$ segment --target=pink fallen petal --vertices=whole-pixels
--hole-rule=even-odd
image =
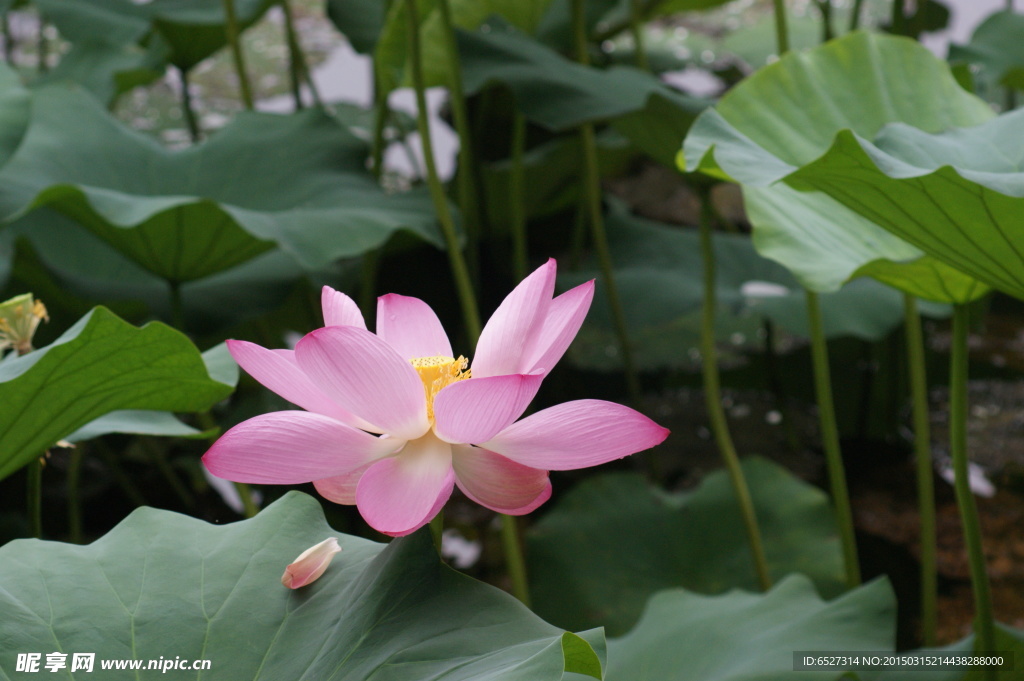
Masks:
[[[551,497],[551,486],[547,472],[522,465],[486,449],[464,445],[453,446],[453,464],[457,485],[470,499],[494,511],[510,515],[522,515],[533,511]]]
[[[356,494],[358,510],[369,525],[378,531],[391,536],[404,536],[427,524],[439,511],[450,496],[454,486],[451,446],[429,433],[418,440],[410,442],[395,456],[379,461],[368,468],[359,481]]]
[[[322,415],[300,411],[285,411],[260,415],[236,425],[219,438],[202,458],[207,468],[214,476],[238,482],[269,484],[297,484],[344,474],[389,454],[402,445],[402,441],[377,437]]]
[[[337,504],[356,505],[356,491],[358,482],[366,470],[375,462],[371,462],[350,472],[340,475],[313,481],[314,487],[321,496]]]
[[[529,275],[507,296],[488,321],[481,334],[473,357],[472,372],[476,378],[510,374],[527,373],[524,354],[532,334],[541,330],[554,290],[556,263],[552,258],[546,263]]]
[[[577,334],[592,303],[594,292],[594,281],[590,280],[555,298],[548,308],[547,316],[539,330],[532,335],[529,346],[524,354],[524,371],[549,373],[561,358]]]
[[[366,330],[366,326],[363,316],[356,303],[349,296],[325,285],[322,289],[321,300],[325,326],[355,326]]]
[[[293,350],[271,350],[246,341],[228,340],[227,345],[232,356],[241,367],[261,384],[290,402],[309,411],[328,416],[357,428],[372,430],[369,425],[334,402],[307,377],[297,364]]]
[[[391,294],[378,298],[377,317],[377,335],[391,345],[406,361],[416,358],[440,356],[453,357],[449,339],[436,315],[429,305],[417,298]]]
[[[403,440],[415,440],[429,428],[423,383],[413,366],[384,341],[368,331],[351,326],[331,326],[311,332],[296,345],[296,358],[300,367],[325,394],[344,408],[371,424],[377,429]]]
[[[625,406],[600,400],[579,400],[558,405],[541,411],[511,425],[482,446],[524,465],[545,470],[571,470],[598,465],[650,448],[662,442],[670,432],[642,414]]]
[[[307,585],[318,579],[326,570],[330,564],[335,554],[341,551],[336,538],[331,537],[305,550],[290,564],[286,568],[280,582],[287,588],[297,589]]]
[[[448,442],[473,444],[487,441],[521,416],[536,394],[543,379],[542,375],[515,375],[474,378],[453,383],[439,392],[434,400],[435,432],[440,438]]]

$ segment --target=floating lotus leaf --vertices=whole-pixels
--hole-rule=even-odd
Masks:
[[[143,134],[131,131],[111,119],[92,98],[83,93],[50,86],[34,94],[32,124],[9,169],[0,172],[0,203],[9,219],[45,205],[59,211],[93,231],[143,267],[170,281],[187,282],[236,266],[277,245],[308,269],[317,269],[341,257],[352,257],[377,248],[401,229],[442,246],[430,200],[424,190],[387,195],[365,168],[366,146],[320,110],[308,110],[291,116],[245,113],[205,143],[180,151],[168,151]]]
[[[360,681],[375,678],[397,681],[560,681],[567,672],[600,679],[605,645],[600,631],[574,635],[545,623],[509,595],[442,566],[426,531],[384,545],[334,532],[325,521],[318,502],[294,491],[248,520],[221,527],[166,511],[140,508],[99,541],[87,546],[19,539],[0,548],[0,637],[5,643],[0,655],[0,678],[15,678],[16,653],[43,652],[95,652],[95,674],[102,679],[101,660],[206,659],[212,666],[206,671],[174,670],[175,678],[232,681],[266,679]],[[334,536],[342,549],[320,580],[296,592],[280,585],[284,568],[306,548]],[[161,671],[142,671],[141,678],[158,678]]]
[[[916,42],[902,38],[856,32],[809,51],[789,54],[743,81],[696,121],[684,145],[685,167],[758,188],[744,195],[755,230],[755,243],[762,254],[787,266],[808,289],[833,291],[850,278],[884,270],[883,280],[913,294],[944,302],[964,302],[984,293],[984,288],[946,264],[927,260],[928,256],[823,194],[800,194],[774,184],[827,151],[839,130],[850,129],[870,139],[886,124],[899,121],[930,132],[979,123],[994,115],[984,102],[961,89],[946,66]],[[895,266],[910,262],[908,269]]]
[[[98,418],[115,411],[128,409],[191,412],[206,410],[232,392],[232,386],[214,379],[198,350],[182,333],[156,322],[137,328],[125,322],[103,307],[97,307],[49,345],[20,357],[9,357],[0,364],[0,397],[4,406],[0,413],[0,479],[19,469],[56,442]]]
[[[635,624],[649,597],[661,589],[678,586],[701,593],[721,593],[733,588],[756,588],[757,583],[741,518],[725,471],[710,474],[695,491],[671,495],[654,488],[634,474],[608,474],[581,482],[532,528],[528,538],[532,596],[536,611],[547,620],[570,628],[587,628],[603,625],[611,635],[623,634]],[[743,462],[764,538],[770,570],[776,580],[794,571],[809,575],[821,591],[834,596],[842,591],[844,573],[833,514],[825,494],[772,463],[754,457]]]

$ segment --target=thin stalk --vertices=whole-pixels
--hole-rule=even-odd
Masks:
[[[13,35],[10,29],[9,13],[4,12],[0,21],[0,30],[2,30],[4,59],[7,65],[14,66],[14,61],[13,56],[14,46]]]
[[[851,509],[841,453],[832,392],[827,345],[822,324],[820,302],[816,293],[807,289],[806,293],[816,398],[818,405],[820,429],[825,453],[831,492],[833,499],[843,552],[848,586],[852,588],[861,583],[860,571]]]
[[[478,191],[475,180],[476,167],[471,130],[466,105],[461,68],[453,20],[449,0],[437,0],[437,5],[440,12],[448,70],[450,101],[453,123],[459,139],[458,168],[456,179],[458,190],[458,201],[467,238],[466,255],[470,272],[475,274],[480,270],[478,265],[481,218]]]
[[[834,33],[832,25],[832,7],[831,0],[815,0],[822,17],[822,42],[826,42],[830,40],[834,37]]]
[[[289,51],[289,68],[290,86],[296,110],[301,110],[305,108],[301,92],[301,86],[307,67],[294,25],[294,21],[288,0],[280,0],[280,6],[283,13],[285,38]]]
[[[894,35],[906,35],[905,0],[893,0],[891,8],[891,30]]]
[[[196,114],[193,106],[187,73],[184,69],[178,69],[181,85],[181,99],[183,114],[190,136],[192,142],[197,143],[201,137],[201,132]]]
[[[594,126],[588,123],[581,126],[579,130],[584,160],[584,183],[592,238],[600,266],[615,330],[618,337],[628,392],[633,403],[638,403],[641,394],[640,383],[634,361],[623,308],[615,281],[612,260],[603,221],[600,179]],[[572,0],[572,19],[577,61],[584,65],[589,65],[584,8],[584,0]]]
[[[48,72],[48,59],[49,45],[46,36],[46,29],[47,23],[44,18],[40,14],[39,19],[37,41],[37,50],[38,56],[37,69],[40,74]]]
[[[630,17],[629,15],[630,29],[634,41],[635,57],[635,65],[640,69],[646,71],[650,70],[649,62],[645,47],[644,26],[644,5],[643,0],[632,0],[630,8]]]
[[[971,582],[975,605],[975,653],[988,654],[996,650],[993,612],[990,589],[983,550],[980,522],[974,497],[970,487],[966,424],[967,418],[968,339],[970,320],[968,305],[959,304],[954,307],[953,332],[950,372],[949,400],[950,448],[954,473],[954,488],[961,519],[969,562]],[[998,677],[996,668],[985,666],[984,678],[989,681]]]
[[[854,2],[851,11],[849,23],[849,31],[854,31],[858,29],[859,25],[863,2],[863,0],[854,0]]]
[[[371,171],[379,182],[383,174],[383,158],[386,145],[385,133],[390,112],[387,94],[384,90],[378,64],[374,61],[373,69],[374,79],[374,108],[375,114],[373,136],[371,151]]]
[[[907,353],[911,391],[920,527],[921,594],[922,642],[926,648],[937,644],[937,593],[936,518],[931,450],[925,354],[921,320],[915,296],[904,294],[904,306]]]
[[[82,451],[77,446],[70,450],[69,464],[67,475],[67,491],[69,538],[71,543],[82,543],[82,524],[80,490],[80,478],[82,459]]]
[[[510,219],[513,238],[513,257],[515,277],[518,282],[525,279],[528,274],[528,239],[524,200],[524,167],[523,158],[525,150],[526,126],[525,116],[517,112],[515,116],[512,139],[510,185]]]
[[[441,511],[430,521],[429,526],[434,545],[439,555],[440,555],[442,549],[443,531],[443,511]]]
[[[38,539],[42,537],[42,457],[36,457],[27,465],[27,485],[26,489],[27,509],[27,514],[31,536]]]
[[[181,292],[181,286],[180,282],[174,281],[169,282],[170,290],[171,322],[173,326],[178,330],[185,333],[185,315]]]
[[[243,515],[247,518],[253,518],[258,514],[259,510],[252,497],[252,491],[250,487],[247,483],[233,482],[233,484],[240,497],[243,508]]]
[[[246,68],[245,59],[240,40],[240,32],[237,17],[235,11],[235,0],[222,0],[222,4],[225,15],[225,29],[228,42],[230,46],[235,67],[239,82],[241,96],[244,107],[248,110],[254,110],[254,101],[251,86]]]
[[[416,0],[405,0],[406,6],[408,50],[417,106],[417,125],[421,140],[422,151],[429,189],[446,243],[450,266],[459,298],[467,334],[474,343],[481,332],[481,323],[467,265],[461,249],[443,185],[437,171],[432,144],[432,139],[429,127],[419,30],[419,15]]]
[[[105,443],[101,437],[92,441],[93,447],[109,470],[118,486],[125,495],[137,508],[148,505],[146,500],[135,485],[133,480],[120,466],[117,456],[109,446]]]
[[[197,506],[194,497],[181,481],[173,470],[166,458],[165,453],[161,448],[150,440],[143,438],[144,447],[149,451],[151,458],[157,469],[164,478],[168,485],[186,508],[193,509]]]
[[[702,199],[700,227],[700,235],[703,270],[703,298],[701,340],[701,360],[706,407],[715,441],[727,470],[737,499],[751,551],[754,568],[760,588],[766,591],[771,587],[771,580],[755,510],[747,482],[731,437],[721,398],[720,380],[715,341],[716,291],[716,264],[712,238],[712,214],[706,192]]]
[[[503,548],[509,574],[512,584],[512,592],[526,607],[531,607],[527,575],[523,553],[521,535],[517,517],[501,514],[501,536]]]
[[[587,223],[586,219],[587,203],[586,192],[581,192],[578,198],[577,205],[574,215],[572,235],[569,262],[569,270],[576,271],[581,267],[583,258],[583,252],[586,245],[586,231]]]
[[[382,247],[368,252],[362,258],[360,274],[359,299],[359,307],[367,324],[373,320],[376,312],[376,289],[380,258]]]
[[[780,57],[789,51],[789,40],[785,9],[785,4],[784,0],[773,0],[776,38],[778,54]]]

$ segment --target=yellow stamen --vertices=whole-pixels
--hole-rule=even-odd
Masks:
[[[410,360],[424,385],[427,404],[427,414],[430,424],[434,424],[434,417],[433,404],[435,396],[444,388],[452,383],[470,378],[472,373],[468,368],[468,360],[462,356],[456,359],[451,357],[441,356],[415,358]]]

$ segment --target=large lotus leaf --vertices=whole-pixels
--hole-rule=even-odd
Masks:
[[[763,595],[736,591],[712,597],[676,590],[661,592],[652,598],[638,626],[626,636],[608,641],[608,681],[634,681],[638,679],[699,679],[703,681],[834,681],[851,678],[842,670],[793,672],[794,651],[808,650],[867,651],[892,651],[895,637],[895,600],[888,582],[878,579],[829,602],[822,601],[806,578],[794,574]]]
[[[0,364],[0,392],[4,406],[0,413],[0,479],[12,473],[57,441],[97,418],[113,411],[131,409],[193,412],[207,409],[231,392],[231,386],[213,379],[199,352],[183,334],[160,323],[152,323],[140,328],[133,327],[103,307],[97,307],[49,345],[20,357],[11,357]]]
[[[419,680],[559,681],[567,671],[601,679],[604,637],[597,631],[579,637],[546,624],[510,596],[441,565],[425,531],[385,545],[333,532],[315,499],[293,491],[251,519],[221,527],[165,511],[140,508],[99,541],[87,546],[19,539],[0,548],[0,639],[0,677],[23,678],[14,672],[16,653],[94,652],[96,673],[105,659],[209,659],[212,668],[204,672],[174,671],[175,678],[204,680],[281,679],[310,681]],[[279,580],[285,566],[306,548],[331,536],[343,549],[320,580],[297,592],[282,587]],[[137,679],[164,678],[155,670],[138,673]]]
[[[357,52],[364,54],[373,54],[379,37],[384,27],[387,16],[387,4],[378,0],[327,0],[326,7],[327,16]]]
[[[611,636],[624,633],[636,623],[648,598],[661,589],[679,586],[702,593],[720,593],[736,587],[756,588],[757,582],[742,521],[728,475],[723,470],[709,475],[696,490],[672,495],[653,488],[636,474],[607,474],[584,481],[563,497],[531,530],[528,536],[529,573],[535,610],[546,620],[570,628],[587,628],[604,625]],[[771,575],[777,580],[794,571],[809,575],[824,594],[835,595],[843,590],[843,568],[834,519],[827,496],[818,489],[799,480],[779,466],[757,457],[743,461],[764,540]]]
[[[239,265],[276,244],[307,268],[316,269],[336,259],[362,254],[383,244],[399,229],[406,229],[440,247],[442,243],[428,196],[421,191],[386,195],[365,168],[365,145],[320,110],[308,110],[291,116],[245,113],[205,143],[175,153],[113,121],[87,94],[54,87],[36,92],[32,125],[9,168],[0,173],[0,202],[9,218],[47,205],[85,225],[145,268],[171,281],[189,281]]]
[[[1024,298],[1024,236],[1018,226],[1024,203],[1024,111],[1013,111],[981,125],[932,134],[899,123],[886,127],[873,144],[848,131],[840,132],[831,148],[820,158],[789,175],[787,181],[799,187],[809,186],[829,194],[833,198],[945,262],[1004,292]]]
[[[1024,653],[1024,630],[1015,629],[997,622],[995,628],[995,649],[1001,653],[1011,653],[1013,670],[1019,673],[1019,661]],[[914,663],[913,658],[921,656],[943,657],[953,655],[970,655],[974,649],[975,636],[972,634],[950,645],[939,648],[930,648],[910,650],[899,654],[902,658],[907,658],[904,663],[909,667]],[[912,669],[895,667],[886,670],[857,672],[862,681],[913,681],[921,679],[923,675],[920,667]],[[942,668],[929,669],[927,675],[928,681],[984,681],[986,677],[981,666],[970,670]],[[1003,672],[999,679],[1017,678],[1008,672]],[[1010,656],[1005,654],[1004,659],[1009,660]]]
[[[657,118],[670,115],[677,119],[667,126],[669,145],[680,141],[686,126],[707,104],[703,101],[683,94],[668,87],[653,75],[630,67],[615,67],[605,70],[581,65],[566,58],[535,40],[501,22],[490,22],[488,32],[459,32],[458,39],[465,88],[468,93],[474,93],[493,83],[501,83],[511,90],[522,113],[533,122],[554,131],[571,129],[583,123],[608,120],[643,111],[651,106],[646,120],[660,129],[666,128]],[[639,127],[634,119],[619,131],[628,135]]]
[[[851,129],[866,137],[873,137],[884,124],[900,121],[931,132],[981,122],[994,115],[984,102],[961,89],[945,65],[914,41],[895,37],[856,32],[806,52],[792,52],[743,81],[696,121],[684,145],[686,170],[700,170],[750,186],[767,187],[825,152],[840,129]],[[753,222],[755,231],[768,230],[756,243],[763,254],[788,266],[808,288],[821,291],[834,290],[853,275],[874,273],[861,269],[883,259],[897,263],[916,260],[923,256],[867,220],[855,220],[829,197],[801,198],[790,208],[786,202],[796,195],[773,187],[756,192],[750,203],[775,205],[774,219],[764,224]],[[944,300],[948,291],[977,292],[968,282],[948,271],[942,273],[955,279],[946,286],[932,290],[915,276],[921,268],[919,263],[904,273],[888,265],[887,281],[918,295],[927,288],[931,299]],[[843,242],[852,248],[840,251],[831,245]],[[756,217],[770,209],[753,206]],[[815,222],[807,225],[808,213],[815,215]],[[926,272],[942,271],[929,263]],[[819,236],[806,238],[812,229]],[[836,220],[826,219],[835,211]]]
[[[1024,31],[1024,15],[1009,11],[1001,11],[991,15],[976,28],[968,44],[963,46],[951,45],[949,51],[950,62],[960,61],[980,65],[985,79],[1003,86],[1018,89],[1024,89],[1024,44],[1021,40],[1021,36]]]
[[[605,220],[618,290],[624,304],[626,318],[638,365],[647,369],[690,366],[685,350],[699,347],[700,311],[703,299],[703,265],[698,232],[632,216],[620,204],[615,204]],[[760,255],[746,236],[715,233],[713,240],[716,264],[717,336],[722,342],[741,339],[739,344],[761,343],[756,338],[766,319],[794,334],[807,337],[806,294],[798,281],[785,267]],[[903,322],[903,296],[896,290],[869,279],[853,281],[836,291],[820,295],[825,334],[830,338],[849,336],[878,341]],[[598,369],[613,369],[619,366],[615,352],[614,327],[599,281],[595,303],[569,355],[576,364]],[[600,275],[596,263],[586,263],[581,271],[560,275],[560,282],[566,287]],[[947,306],[928,304],[921,309],[929,315],[947,314]]]
[[[148,84],[161,77],[165,70],[165,65],[156,53],[132,43],[114,44],[103,41],[85,41],[74,44],[55,67],[36,79],[33,85],[44,85],[64,81],[76,83],[90,92],[101,102],[109,105],[120,95],[136,87]]]
[[[141,41],[150,30],[151,12],[148,3],[140,3],[127,0],[33,0],[45,18],[54,25],[65,39],[71,42],[102,40],[112,44],[121,44]]]

